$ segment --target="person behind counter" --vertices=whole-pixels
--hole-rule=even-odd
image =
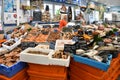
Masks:
[[[77,20],[80,20],[83,26],[84,25],[86,24],[86,22],[82,13],[80,12],[81,13],[77,16]]]
[[[67,15],[63,15],[62,18],[59,23],[59,30],[61,31],[63,27],[65,27],[67,24]]]

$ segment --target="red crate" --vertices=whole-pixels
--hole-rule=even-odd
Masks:
[[[34,75],[30,76],[28,80],[66,80],[68,79],[60,78],[53,78],[40,76],[32,76]]]
[[[29,71],[27,71],[29,76],[29,80],[67,80],[67,72],[63,74],[56,74],[50,73],[52,74],[48,73],[38,72],[27,70]]]
[[[100,70],[101,69],[95,68],[93,67],[82,63],[76,62],[73,60],[71,60],[70,66],[70,70],[72,68],[71,65],[73,65],[83,70],[88,72],[89,73],[97,75],[95,76],[99,76],[103,75],[104,71]],[[98,74],[95,74],[96,73]]]
[[[82,79],[77,76],[73,74],[70,75],[70,80],[84,80]]]
[[[111,63],[110,67],[109,68],[106,72],[101,70],[97,68],[95,68],[91,66],[84,64],[76,62],[72,59],[71,58],[70,69],[72,68],[71,65],[73,65],[91,74],[93,74],[93,75],[98,77],[104,75],[102,74],[109,73],[110,74],[113,70],[116,65],[118,65],[118,63],[119,59],[117,58],[116,58],[112,60]],[[96,75],[96,73],[97,73],[97,74]]]
[[[119,66],[120,62],[120,53],[117,58],[114,58],[111,62],[111,64],[109,68],[106,72],[96,68],[92,67],[88,65],[76,62],[72,59],[71,58],[70,69],[70,73],[69,71],[70,75],[70,80],[80,80],[78,79],[85,80],[115,80],[118,76],[119,73],[120,75],[120,69],[119,71],[120,64]]]
[[[27,77],[22,80],[28,80],[29,77]]]
[[[119,63],[119,59],[117,58],[113,60],[115,61],[112,63],[111,64],[111,65],[107,72],[109,76],[110,75],[115,71],[115,69],[118,67]]]
[[[109,77],[107,73],[106,73],[101,76],[99,76],[99,77],[91,74],[86,71],[85,71],[80,68],[74,67],[76,66],[71,66],[72,68],[70,71],[70,76],[72,74],[77,76],[81,79],[86,80],[105,80]],[[95,74],[97,74],[96,72]]]
[[[61,74],[66,72],[67,70],[67,68],[63,66],[59,66],[51,65],[47,65],[33,64],[29,63],[28,66],[29,64],[29,70],[33,71],[42,72],[46,73],[45,72],[47,73],[52,73],[50,74],[54,73]]]
[[[119,66],[115,68],[115,69],[111,74],[111,76],[110,74],[108,80],[116,80],[117,76],[118,78],[120,67]]]

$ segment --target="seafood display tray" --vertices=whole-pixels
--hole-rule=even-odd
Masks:
[[[64,44],[74,44],[75,42],[71,40],[56,40],[55,50],[64,50]]]
[[[57,65],[62,66],[69,67],[70,61],[70,57],[69,55],[67,59],[64,59],[52,58],[52,55],[56,52],[52,52],[54,53],[51,53],[49,59],[50,59],[49,62],[50,65]]]
[[[100,69],[104,71],[107,71],[108,67],[109,68],[111,60],[112,60],[112,55],[110,54],[109,53],[108,58],[106,63],[96,61],[88,58],[75,55],[73,55],[74,60],[77,62],[78,62],[89,65],[90,66]]]
[[[21,39],[17,41],[14,41],[16,42],[12,45],[11,46],[5,45],[5,43],[10,41],[15,39],[11,39],[2,44],[3,47],[9,50],[13,50],[15,48],[19,45],[21,44]]]
[[[53,50],[46,49],[32,48],[28,48],[26,49],[22,52],[20,54],[20,60],[24,62],[33,63],[47,65],[49,65],[49,58],[50,54]],[[27,52],[30,51],[40,51],[48,53],[48,55],[38,54],[31,54]]]
[[[7,77],[12,77],[16,74],[27,66],[26,63],[20,61],[18,62],[13,65],[9,67],[6,66],[2,64],[0,64],[0,74],[1,74]]]

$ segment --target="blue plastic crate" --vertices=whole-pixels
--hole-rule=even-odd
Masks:
[[[108,67],[109,68],[111,60],[112,60],[112,55],[110,53],[108,56],[108,61],[106,63],[95,61],[97,60],[93,60],[88,58],[75,55],[73,55],[74,60],[77,62],[78,62],[89,65],[96,68],[106,71],[107,71]]]
[[[2,64],[0,64],[0,74],[1,74],[7,77],[12,77],[13,76],[26,67],[26,63],[22,62],[20,62],[20,61],[16,63],[10,67],[8,67]]]

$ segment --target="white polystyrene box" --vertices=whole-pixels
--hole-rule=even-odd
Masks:
[[[63,50],[64,49],[64,45],[67,44],[72,44],[76,43],[72,40],[56,40],[55,49],[56,50]]]
[[[27,49],[21,52],[20,55],[20,60],[24,62],[33,63],[38,64],[49,65],[49,60],[50,52],[51,54],[53,50],[46,49],[32,48],[27,48]],[[32,54],[27,52],[30,51],[39,51],[48,53],[48,55],[38,54]]]
[[[69,55],[67,59],[64,59],[52,58],[52,55],[56,53],[55,52],[54,50],[50,55],[49,57],[50,61],[49,59],[50,64],[48,65],[57,65],[62,66],[69,67],[70,61],[70,57]]]
[[[17,47],[17,46],[21,44],[21,39],[20,39],[16,41],[15,39],[11,39],[7,41],[2,44],[3,47],[7,49],[12,50]],[[11,46],[5,45],[5,43],[11,41],[11,40],[15,40],[15,43],[12,45]]]
[[[47,49],[49,49],[49,45],[45,44],[40,44],[35,47],[36,48]]]

